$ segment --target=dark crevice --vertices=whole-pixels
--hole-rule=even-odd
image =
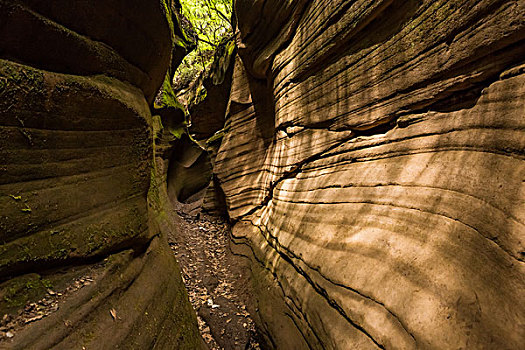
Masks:
[[[455,65],[445,72],[435,75],[431,78],[405,89],[396,92],[397,96],[402,95],[457,76],[465,75],[465,72],[475,72],[476,70],[482,72],[479,76],[474,76],[460,86],[454,86],[441,92],[428,101],[422,101],[415,105],[405,107],[407,113],[420,113],[424,111],[450,112],[473,107],[481,96],[484,89],[494,82],[500,80],[500,75],[511,66],[521,63],[525,54],[525,40],[516,41],[510,40],[511,44],[500,48],[496,51],[492,51],[488,49],[484,51],[483,55],[475,57],[476,61],[462,61]],[[389,99],[395,96],[390,96],[385,99]],[[466,65],[470,68],[465,69]]]

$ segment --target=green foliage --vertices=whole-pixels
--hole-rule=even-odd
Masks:
[[[177,139],[180,139],[185,132],[185,126],[182,126],[171,130],[169,130],[172,135]]]
[[[169,72],[165,77],[162,88],[162,92],[160,95],[160,101],[155,100],[155,108],[171,107],[178,108],[185,110],[184,106],[179,102],[176,96],[170,81]]]
[[[232,0],[181,0],[182,10],[183,15],[191,22],[197,35],[197,48],[186,56],[184,60],[175,73],[174,84],[176,90],[180,90],[186,87],[201,74],[208,69],[213,60],[214,53],[220,43],[233,36],[233,27],[231,22],[232,4]]]

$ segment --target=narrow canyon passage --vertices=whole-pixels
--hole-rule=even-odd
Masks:
[[[522,349],[525,337],[525,60],[525,1],[509,0],[52,0],[0,0],[0,350],[281,350],[361,350]]]
[[[177,232],[168,236],[169,244],[181,267],[182,275],[191,303],[198,315],[199,329],[210,350],[231,349],[241,350],[248,349],[255,350],[260,349],[254,322],[248,312],[247,304],[252,303],[253,293],[250,286],[249,275],[246,264],[241,258],[232,254],[229,247],[231,226],[223,219],[203,214],[196,217],[182,214],[179,219]]]

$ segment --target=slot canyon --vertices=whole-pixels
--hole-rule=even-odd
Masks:
[[[174,74],[196,43],[178,0],[0,0],[0,349],[498,349],[524,349],[525,332],[525,0],[233,0],[232,8],[233,35],[215,52],[211,66],[198,82],[205,93],[197,103],[183,109],[173,84]]]

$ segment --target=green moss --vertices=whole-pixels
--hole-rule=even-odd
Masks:
[[[162,3],[164,10],[164,14],[169,26],[171,34],[175,32],[174,28],[173,17],[170,2],[166,0],[163,0]]]
[[[187,130],[183,127],[180,127],[170,130],[170,132],[176,139],[180,139],[185,132]]]
[[[225,133],[224,129],[222,129],[218,131],[211,137],[206,141],[206,144],[209,145],[217,141],[222,139],[223,138]]]
[[[51,281],[46,279],[42,279],[41,281],[44,287],[50,289],[54,286],[53,285]]]
[[[183,104],[179,102],[173,89],[171,81],[171,76],[169,72],[168,72],[165,77],[163,85],[161,100],[160,104],[156,103],[155,102],[154,109],[173,108],[178,109],[184,112],[185,118],[189,117],[186,109]],[[181,138],[183,134],[187,134],[187,127],[188,123],[186,119],[179,124],[166,130],[177,139]],[[154,128],[154,135],[157,135],[161,129],[155,130]]]
[[[14,111],[18,109],[29,110],[40,110],[46,97],[45,90],[45,82],[43,72],[37,70],[27,66],[0,59],[0,110],[10,110]],[[18,129],[28,140],[31,145],[33,141],[27,130],[23,130],[23,124],[21,128]],[[19,120],[25,119],[21,115]]]
[[[180,29],[180,33],[182,36],[182,38],[176,35],[175,36],[175,41],[176,45],[186,48],[186,52],[189,52],[195,49],[197,44],[192,40],[188,34],[186,29],[182,22],[183,15],[181,14],[180,9],[175,9],[177,10],[173,11],[174,17],[176,19],[178,28]]]
[[[175,45],[185,49],[186,51],[188,48],[186,42],[184,40],[177,36],[175,36]]]
[[[53,287],[52,282],[46,279],[33,279],[26,282],[25,287],[27,290],[34,289],[40,289],[44,288],[48,289]]]
[[[124,227],[112,228],[102,224],[94,224],[79,230],[65,230],[56,235],[48,230],[39,232],[34,234],[0,246],[0,270],[7,271],[14,266],[30,263],[43,263],[51,261],[67,260],[73,257],[88,257],[103,254],[126,242],[148,237],[142,237],[142,233],[147,233],[144,213],[136,211],[129,211],[123,221],[127,223]]]
[[[161,138],[162,132],[164,128],[161,117],[159,115],[155,115],[151,117],[153,121],[152,126],[152,130],[154,137],[154,141],[155,141]],[[153,149],[153,153],[155,153],[155,149]]]
[[[179,102],[173,89],[171,81],[171,76],[168,71],[165,77],[162,89],[163,89],[161,101],[160,105],[156,104],[154,107],[158,109],[168,107],[178,108],[186,113],[186,110],[182,103]]]
[[[44,81],[43,73],[35,69],[25,66],[14,64],[11,62],[3,60],[0,60],[0,80],[4,87],[11,83],[15,86],[26,91],[29,91],[34,89],[38,89],[42,90]]]
[[[53,288],[51,281],[41,278],[41,276],[37,274],[28,274],[14,278],[2,284],[0,290],[0,314],[11,312],[24,306],[30,301],[35,301],[41,298],[45,294],[47,290]]]

